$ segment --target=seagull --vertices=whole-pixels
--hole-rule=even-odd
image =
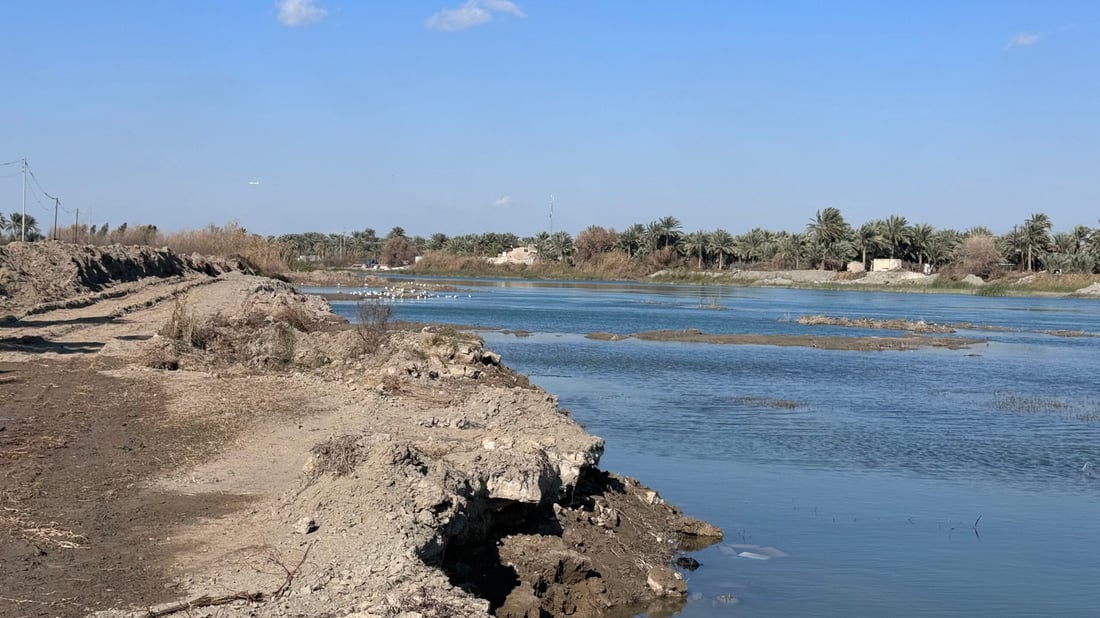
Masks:
[[[260,182],[258,181],[250,181],[247,183],[251,186],[256,186],[260,185]]]

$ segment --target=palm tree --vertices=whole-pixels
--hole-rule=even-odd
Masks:
[[[437,232],[432,235],[427,243],[427,249],[431,251],[438,251],[443,249],[447,242],[448,238],[446,234]]]
[[[928,260],[929,265],[934,268],[948,261],[953,247],[948,237],[937,234],[929,237],[925,242],[923,246],[923,251]]]
[[[800,267],[800,261],[803,256],[805,241],[804,237],[800,234],[786,234],[778,238],[776,245],[775,259],[785,262],[789,262],[793,261],[795,270]]]
[[[1092,231],[1088,226],[1082,225],[1076,225],[1071,233],[1074,239],[1074,253],[1079,253],[1083,250]]]
[[[8,224],[9,236],[11,240],[21,239],[22,240],[36,240],[40,235],[37,220],[31,215],[25,215],[21,213],[11,213]]]
[[[761,261],[764,257],[768,250],[768,245],[773,242],[772,233],[761,228],[754,228],[744,235],[744,246],[746,254],[750,261]]]
[[[532,243],[540,260],[547,260],[551,259],[553,251],[550,234],[545,231],[540,231],[534,238]]]
[[[1096,259],[1100,260],[1100,226],[1091,232],[1086,242],[1085,248],[1088,253]]]
[[[574,246],[572,237],[568,232],[562,231],[558,231],[551,235],[548,240],[550,253],[553,256],[559,261],[564,261],[574,253]]]
[[[673,216],[666,216],[650,223],[646,227],[646,246],[651,250],[656,250],[668,247],[675,247],[679,244],[682,234],[680,230],[681,225],[678,219]]]
[[[818,211],[807,227],[807,232],[812,238],[812,244],[816,247],[815,254],[819,259],[820,267],[824,270],[827,261],[837,262],[842,261],[844,256],[850,254],[848,246],[840,246],[847,242],[851,232],[851,227],[844,219],[839,209],[832,206]]]
[[[1026,246],[1027,268],[1029,272],[1033,271],[1034,259],[1039,252],[1045,252],[1049,250],[1051,243],[1050,232],[1052,224],[1050,219],[1045,213],[1035,213],[1025,221],[1022,230]]]
[[[669,246],[673,244],[673,239],[681,235],[681,224],[677,218],[673,216],[667,216],[659,219],[657,222],[660,227],[665,238],[665,242],[662,246]]]
[[[697,231],[690,234],[686,235],[680,245],[680,249],[687,255],[697,255],[698,259],[697,269],[702,270],[704,255],[708,248],[709,244],[708,234],[703,231]]]
[[[909,249],[918,259],[919,264],[923,267],[927,251],[926,247],[931,239],[935,229],[930,224],[917,224],[911,228],[910,232]]]
[[[907,220],[904,216],[894,215],[890,215],[883,224],[882,233],[885,240],[890,251],[890,257],[895,258],[909,242],[910,238],[910,228]]]
[[[1012,230],[1001,236],[995,239],[998,251],[1007,261],[1021,267],[1024,263],[1027,252],[1027,247],[1026,238],[1023,230],[1019,226],[1015,226]]]
[[[0,212],[0,234],[9,230],[9,223],[6,217]]]
[[[1068,232],[1059,232],[1052,235],[1052,252],[1070,255],[1076,254],[1079,246],[1077,237],[1073,234]]]
[[[634,257],[640,250],[645,237],[646,230],[643,225],[635,223],[629,226],[619,234],[616,243],[616,248],[626,252],[629,257]]]
[[[815,216],[807,226],[807,230],[823,243],[829,245],[847,237],[850,227],[845,221],[839,209],[832,207],[828,207],[823,210],[817,211]]]
[[[718,229],[708,235],[709,250],[718,255],[719,261],[718,267],[720,271],[725,268],[725,256],[733,253],[736,249],[736,244],[734,238],[730,233],[723,229]]]
[[[868,253],[874,254],[885,246],[886,242],[882,232],[882,226],[880,221],[869,221],[861,225],[855,233],[854,238],[854,245],[857,250],[861,252],[861,258],[865,268],[867,267],[867,259]]]

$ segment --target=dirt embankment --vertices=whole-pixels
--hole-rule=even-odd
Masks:
[[[126,284],[144,282],[140,287],[148,285],[149,280],[181,281],[190,278],[207,278],[231,271],[252,272],[243,262],[195,255],[188,256],[176,254],[167,249],[133,246],[82,246],[49,241],[35,243],[13,242],[0,247],[0,314],[18,315],[94,303],[105,296],[126,294],[129,289]]]
[[[122,274],[106,280],[54,273],[50,280],[72,279],[73,295],[20,292],[3,300],[17,318],[0,324],[0,535],[0,615],[59,616],[100,615],[339,616],[558,616],[682,606],[686,581],[671,565],[677,553],[716,541],[721,531],[685,516],[647,487],[596,468],[604,443],[575,424],[550,395],[530,385],[471,335],[445,328],[357,328],[340,322],[319,299],[298,295],[289,285],[232,270],[208,273],[193,267],[179,274],[167,266],[143,278]],[[3,290],[42,289],[32,270],[10,269],[0,281]],[[58,269],[92,273],[105,266],[74,267],[60,259]]]

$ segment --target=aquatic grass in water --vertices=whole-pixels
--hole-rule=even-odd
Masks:
[[[801,403],[796,401],[766,397],[752,396],[740,396],[734,398],[734,402],[740,405],[778,409],[794,409],[802,407]]]
[[[1024,395],[1009,394],[998,396],[991,402],[991,406],[997,409],[1019,412],[1037,413],[1063,410],[1069,407],[1066,403],[1054,398]]]
[[[1008,295],[1010,287],[1007,283],[991,283],[977,289],[974,295],[986,297],[999,297]]]
[[[1090,399],[1077,402],[1064,401],[1057,398],[1031,395],[1006,394],[995,397],[990,403],[990,408],[1027,415],[1050,415],[1066,419],[1084,422],[1100,422],[1100,400]]]

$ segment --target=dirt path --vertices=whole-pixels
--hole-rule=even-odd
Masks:
[[[224,496],[193,500],[147,490],[140,484],[167,468],[182,452],[174,436],[160,430],[166,398],[156,381],[112,377],[104,372],[123,366],[136,354],[136,344],[155,335],[168,309],[164,301],[200,282],[177,279],[132,287],[132,292],[77,308],[46,311],[0,327],[0,451],[0,526],[6,536],[0,547],[0,615],[54,616],[83,614],[87,608],[173,598],[170,582],[155,563],[160,531],[197,516],[216,516],[236,507],[237,500]]]

